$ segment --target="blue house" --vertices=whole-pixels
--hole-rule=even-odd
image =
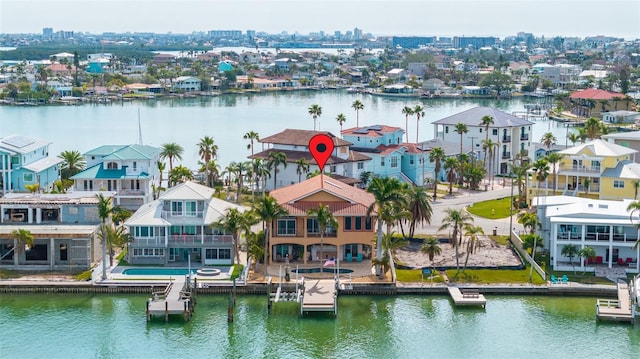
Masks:
[[[401,142],[405,131],[401,128],[382,125],[374,125],[376,126],[358,127],[342,130],[343,139],[352,143],[351,150],[364,154],[373,159],[365,163],[365,170],[379,177],[393,177],[412,184],[423,185],[426,179],[434,173],[427,171],[428,152],[416,144]]]
[[[50,142],[39,139],[16,135],[11,135],[0,140],[0,193],[4,194],[15,191],[18,192],[23,192],[27,191],[25,187],[27,185],[39,184],[40,190],[48,191],[53,188],[53,183],[60,178],[60,164],[63,160],[53,156],[49,156],[49,148]]]
[[[218,65],[218,71],[222,73],[223,72],[229,71],[233,70],[233,65],[228,61],[220,61]]]

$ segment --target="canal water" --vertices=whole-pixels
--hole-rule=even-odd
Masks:
[[[50,151],[56,155],[65,150],[77,150],[83,153],[102,144],[130,144],[139,142],[138,117],[141,125],[143,144],[157,146],[169,142],[179,143],[184,149],[181,164],[196,169],[199,159],[197,144],[203,136],[213,136],[219,147],[218,162],[223,170],[231,161],[246,161],[250,151],[246,148],[249,142],[242,137],[246,132],[255,131],[263,138],[289,128],[313,130],[313,120],[307,110],[313,103],[322,106],[322,113],[318,120],[320,129],[339,135],[340,128],[335,118],[341,112],[348,118],[343,128],[356,127],[356,114],[350,105],[358,98],[365,106],[359,113],[359,126],[383,124],[405,128],[405,117],[402,113],[402,107],[419,104],[424,107],[425,117],[421,119],[418,132],[420,141],[432,139],[435,133],[432,122],[477,106],[491,106],[508,113],[525,111],[524,104],[533,103],[536,99],[516,98],[510,100],[393,98],[349,93],[343,90],[327,90],[231,95],[198,98],[147,100],[114,103],[107,105],[47,106],[22,107],[12,106],[0,106],[0,137],[16,134],[31,136],[51,141]],[[538,141],[546,131],[555,133],[559,144],[565,144],[568,131],[563,125],[553,121],[537,121],[532,130],[532,141]],[[409,118],[409,140],[416,141],[416,116]],[[260,145],[256,143],[256,150],[260,150]]]
[[[300,316],[295,303],[275,304],[270,315],[266,313],[266,296],[238,296],[234,323],[227,323],[227,296],[199,296],[194,317],[186,323],[178,316],[168,323],[160,319],[147,323],[144,312],[146,295],[0,295],[0,357],[7,358],[270,358],[637,358],[640,351],[640,324],[595,322],[595,299],[529,296],[489,296],[486,308],[458,308],[445,296],[403,296],[391,297],[339,296],[337,318],[325,314]]]

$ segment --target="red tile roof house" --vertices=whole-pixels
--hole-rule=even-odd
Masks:
[[[365,162],[370,161],[370,157],[349,149],[352,143],[341,139],[329,132],[293,129],[287,129],[281,132],[259,140],[263,145],[263,151],[253,154],[248,158],[268,161],[270,152],[278,152],[286,154],[286,167],[279,165],[277,171],[271,168],[269,178],[265,178],[265,187],[267,191],[297,183],[306,178],[307,174],[320,170],[308,149],[309,140],[316,134],[325,134],[333,138],[335,148],[331,156],[327,161],[324,170],[327,173],[345,183],[352,185],[360,182],[360,176],[365,170]],[[304,159],[309,166],[309,170],[298,175],[296,160]]]
[[[288,258],[290,262],[308,263],[318,261],[318,265],[323,262],[332,258],[347,262],[358,262],[371,258],[372,248],[372,240],[375,236],[376,226],[376,211],[367,219],[367,210],[375,201],[373,194],[323,175],[318,175],[302,182],[272,191],[270,195],[288,211],[288,215],[277,220],[270,231],[270,261],[284,261]],[[338,223],[338,228],[328,228],[321,240],[317,220],[307,215],[309,209],[318,208],[319,204],[328,206]]]
[[[635,105],[631,99],[627,97],[622,93],[611,92],[599,89],[588,89],[575,92],[570,95],[571,112],[577,116],[588,117],[601,117],[601,113],[613,110],[623,109],[635,111]]]

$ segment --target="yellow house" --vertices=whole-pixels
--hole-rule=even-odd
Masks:
[[[302,182],[286,187],[271,191],[270,195],[288,211],[288,216],[279,218],[273,228],[270,243],[271,261],[284,261],[304,263],[315,262],[321,263],[332,258],[339,258],[342,262],[361,261],[371,258],[372,249],[371,245],[375,234],[375,211],[370,218],[366,214],[367,210],[375,201],[372,194],[324,175],[319,175]],[[318,208],[319,204],[328,206],[338,223],[338,228],[327,228],[326,233],[321,237],[316,219],[307,215],[309,209]]]
[[[558,165],[556,163],[556,186],[553,188],[553,180],[554,164],[550,164],[550,170],[548,178],[539,184],[534,175],[530,177],[529,193],[531,198],[538,195],[538,188],[540,195],[555,195],[559,194],[612,200],[633,199],[636,194],[634,181],[640,180],[640,164],[633,162],[638,151],[633,149],[597,139],[557,152],[564,156]]]

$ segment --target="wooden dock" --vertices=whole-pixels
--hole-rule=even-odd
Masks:
[[[306,312],[334,312],[334,315],[337,315],[337,295],[336,284],[334,280],[312,280],[304,280],[304,290],[300,310],[302,315]]]
[[[194,313],[195,298],[193,298],[185,277],[178,277],[170,282],[164,291],[153,292],[151,298],[147,301],[146,310],[147,322],[154,316],[164,316],[166,322],[170,315],[181,314],[187,322]]]
[[[597,299],[596,310],[596,316],[598,320],[624,321],[633,322],[634,318],[631,302],[631,293],[628,283],[617,283],[617,293],[618,299]]]
[[[486,304],[486,299],[483,295],[479,293],[477,289],[463,289],[462,291],[458,288],[450,285],[447,289],[454,302],[458,306],[481,306],[484,308]]]

